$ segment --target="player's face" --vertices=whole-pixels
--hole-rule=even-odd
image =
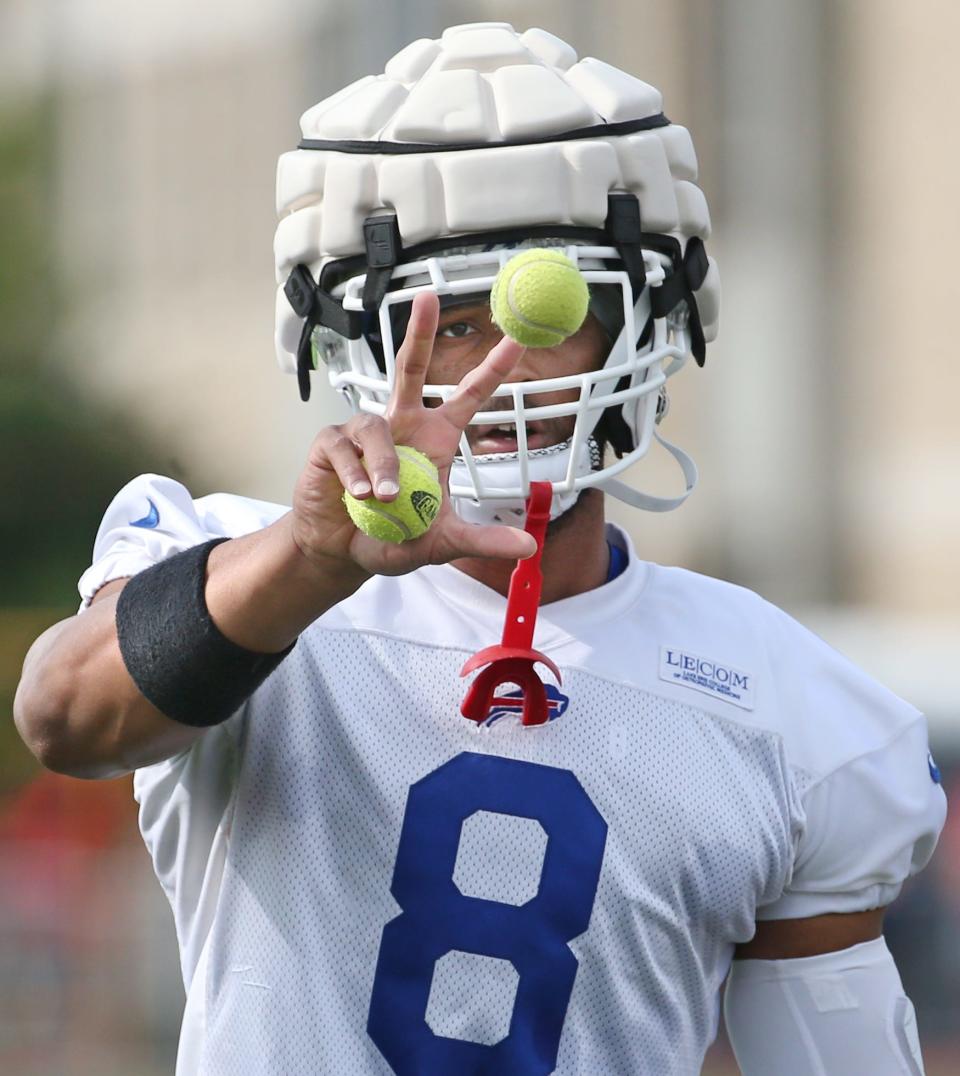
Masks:
[[[467,372],[479,364],[503,335],[491,319],[489,304],[473,303],[441,310],[427,381],[431,384],[457,384]],[[598,369],[602,366],[610,347],[610,342],[599,322],[591,313],[579,331],[558,346],[541,349],[528,349],[508,381],[519,382],[579,374]],[[475,454],[513,452],[518,449],[514,423],[506,423],[500,426],[468,426],[466,431],[471,448]],[[565,442],[573,435],[575,416],[532,420],[527,423],[527,445],[531,450]],[[573,401],[578,398],[578,390],[570,389],[535,394],[526,398],[530,406],[542,406]],[[511,410],[513,402],[507,397],[493,397],[478,410]]]

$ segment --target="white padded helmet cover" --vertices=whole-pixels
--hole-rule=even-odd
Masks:
[[[348,152],[343,149],[298,149],[281,155],[277,179],[277,207],[281,217],[274,241],[278,285],[276,344],[281,367],[294,373],[302,322],[288,304],[281,287],[296,264],[307,264],[316,279],[326,261],[364,253],[363,221],[383,209],[395,212],[404,247],[448,236],[552,224],[603,228],[611,190],[637,194],[644,231],[675,236],[683,247],[689,238],[709,236],[710,222],[705,199],[696,184],[697,162],[688,130],[673,124],[627,134],[604,134],[568,141],[548,141],[551,135],[654,117],[663,110],[660,92],[638,79],[594,58],[579,59],[570,46],[540,28],[518,34],[506,23],[479,23],[447,29],[439,40],[416,40],[391,59],[382,75],[365,77],[309,109],[300,119],[304,140],[407,143],[412,151],[404,153]],[[717,335],[719,277],[713,261],[696,298],[706,341]]]

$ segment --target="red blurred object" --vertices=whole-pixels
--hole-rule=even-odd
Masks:
[[[71,933],[75,920],[75,908],[96,876],[101,853],[107,852],[135,833],[135,811],[129,777],[91,783],[42,771],[36,778],[0,803],[0,847],[6,852],[0,873],[0,908],[19,917],[22,927],[30,923]]]
[[[114,843],[121,831],[127,832],[134,806],[129,777],[94,782],[65,777],[43,770],[31,781],[0,802],[0,840],[33,840],[54,839],[91,849],[107,847]]]
[[[548,712],[545,688],[533,665],[540,662],[552,671],[558,683],[562,682],[560,672],[553,661],[532,647],[533,638],[542,586],[541,560],[552,498],[551,483],[531,482],[524,530],[537,540],[537,551],[532,557],[519,561],[511,576],[502,642],[483,649],[468,660],[460,671],[462,677],[486,664],[470,686],[461,706],[462,716],[479,723],[486,719],[494,702],[496,688],[508,683],[517,685],[523,693],[523,725],[535,725],[547,722]]]

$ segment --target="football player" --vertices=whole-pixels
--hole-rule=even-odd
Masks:
[[[946,811],[922,716],[757,595],[722,582],[645,562],[621,531],[604,523],[603,494],[652,511],[676,508],[696,482],[692,460],[660,435],[669,378],[704,355],[717,326],[718,276],[705,247],[710,225],[689,133],[666,118],[658,91],[543,32],[490,23],[456,27],[403,49],[378,76],[363,79],[304,113],[301,143],[279,161],[277,352],[305,398],[322,375],[352,404],[353,418],[317,434],[288,508],[223,494],[195,498],[179,483],[150,474],[132,481],[109,506],[81,583],[82,614],[51,629],[30,650],[15,708],[19,729],[46,766],[83,777],[133,773],[143,835],[173,910],[187,995],[178,1074],[695,1074],[716,1032],[725,980],[728,1032],[747,1075],[921,1073],[915,1018],[882,935],[883,910],[930,857]],[[531,481],[552,486],[536,644],[563,677],[548,687],[548,721],[524,724],[522,692],[502,690],[479,722],[461,715],[464,661],[500,637],[513,562],[535,551],[522,525]],[[524,350],[491,325],[488,301],[492,278],[514,252],[534,246],[558,247],[573,260],[590,285],[590,313],[582,329],[556,348]],[[355,530],[340,493],[390,501],[398,495],[396,444],[413,444],[436,463],[447,492],[433,527],[421,538],[393,546]],[[620,475],[655,444],[677,461],[685,492],[667,500],[633,488]]]

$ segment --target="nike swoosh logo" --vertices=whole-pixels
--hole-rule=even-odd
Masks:
[[[149,513],[142,518],[134,521],[130,521],[130,525],[147,529],[152,529],[157,527],[159,523],[159,513],[157,508],[152,499],[148,499],[148,503],[150,507]]]

